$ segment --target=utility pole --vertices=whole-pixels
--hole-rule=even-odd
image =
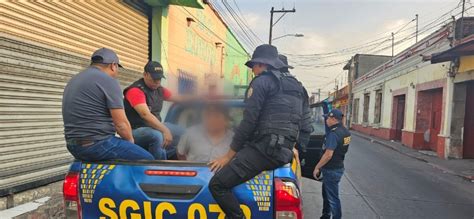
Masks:
[[[322,101],[321,100],[321,89],[318,89],[318,102]]]
[[[313,92],[311,93],[313,97],[314,96],[317,95],[317,102],[315,99],[315,103],[317,103],[321,101],[321,89],[318,89],[318,92]]]
[[[465,4],[465,0],[461,1],[463,2],[462,7],[461,21],[460,23],[461,35],[460,39],[464,38],[464,20]]]
[[[346,127],[350,128],[351,126],[352,107],[353,103],[352,85],[353,77],[355,74],[356,69],[355,68],[355,57],[354,55],[351,59],[351,63],[348,72],[348,104],[346,121],[347,121]]]
[[[394,33],[393,32],[391,33],[392,37],[392,60],[394,56]]]
[[[416,44],[418,41],[418,35],[419,31],[418,30],[419,24],[418,20],[419,22],[419,16],[420,15],[416,14],[416,19],[415,17],[416,21]]]
[[[272,7],[270,13],[271,13],[270,22],[269,40],[269,43],[271,46],[272,42],[272,34],[273,26],[277,24],[286,14],[287,13],[295,13],[296,11],[294,7],[292,10],[285,10],[283,7],[282,10],[274,10],[274,7]],[[277,20],[274,24],[273,22],[273,14],[275,13],[283,13]]]

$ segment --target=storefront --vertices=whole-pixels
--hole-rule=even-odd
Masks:
[[[345,116],[349,114],[347,113],[348,107],[348,86],[346,86],[336,92],[335,93],[334,99],[332,103],[332,107],[340,110]],[[345,120],[344,122],[348,121],[346,116],[344,119]]]
[[[250,77],[244,64],[249,58],[248,54],[211,5],[195,0],[166,1],[156,0],[135,1],[129,0],[118,0],[114,1],[88,1],[87,4],[73,1],[9,1],[2,3],[2,18],[0,38],[0,124],[0,197],[43,185],[62,179],[72,159],[65,146],[61,110],[63,88],[70,78],[89,65],[92,52],[101,47],[107,47],[116,51],[124,68],[120,70],[119,79],[122,86],[126,86],[142,76],[144,65],[150,60],[160,61],[166,70],[167,80],[163,83],[177,93],[187,93],[232,92],[235,85],[243,87],[247,85]]]
[[[434,54],[431,59],[431,63],[451,63],[452,71],[450,75],[450,79],[453,83],[453,89],[452,96],[448,115],[449,127],[449,137],[446,141],[448,157],[470,159],[474,159],[474,114],[471,112],[474,112],[474,35],[472,35],[456,42],[454,47],[442,52]]]
[[[157,35],[161,36],[156,43],[160,48],[153,46],[152,59],[158,60],[163,64],[167,74],[166,86],[175,91],[206,94],[211,92],[221,94],[232,94],[234,86],[248,85],[249,71],[244,64],[249,58],[248,54],[211,4],[197,1],[186,1],[180,2],[170,1],[169,5],[157,0],[149,0],[149,4],[154,6],[153,20],[157,25]]]
[[[65,146],[61,113],[62,92],[67,81],[74,75],[89,65],[92,52],[101,47],[109,47],[117,52],[125,69],[121,71],[119,79],[122,85],[127,85],[142,75],[144,65],[148,60],[148,8],[145,4],[131,3],[136,1],[90,1],[86,4],[73,1],[3,1],[2,6],[2,19],[0,41],[0,125],[0,196],[48,183],[62,178],[72,159]]]

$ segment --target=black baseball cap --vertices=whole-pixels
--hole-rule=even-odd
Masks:
[[[163,67],[162,66],[159,62],[155,61],[150,61],[145,65],[144,70],[145,72],[149,73],[152,77],[153,79],[158,80],[156,79],[166,78],[164,75]]]
[[[108,48],[101,48],[97,50],[91,55],[91,59],[92,63],[112,64],[114,63],[118,64],[119,67],[123,68],[119,61],[119,59],[116,53],[112,50]]]
[[[332,117],[338,120],[342,120],[344,115],[340,110],[336,109],[332,109],[329,113],[324,115],[325,118]]]

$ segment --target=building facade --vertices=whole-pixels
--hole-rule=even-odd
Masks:
[[[331,101],[332,107],[332,108],[337,109],[339,109],[344,115],[346,126],[349,104],[348,97],[349,99],[349,86],[347,86],[347,85],[342,88],[330,94],[332,102]]]
[[[448,38],[452,31],[452,26],[447,26],[438,31],[397,55],[391,60],[387,62],[354,81],[354,110],[358,109],[358,116],[353,118],[353,129],[386,139],[397,140],[408,146],[422,150],[432,150],[438,152],[440,156],[444,157],[444,149],[443,145],[445,130],[444,114],[446,111],[443,102],[447,94],[446,84],[446,76],[449,66],[441,64],[433,65],[422,60],[421,54],[429,54],[448,49],[450,42]]]
[[[70,1],[3,1],[2,6],[0,44],[0,149],[0,197],[44,184],[62,179],[72,159],[66,148],[64,140],[61,106],[64,87],[71,77],[89,65],[92,52],[101,47],[109,47],[117,52],[125,69],[121,70],[119,79],[123,87],[142,76],[143,66],[149,58],[147,5],[138,3],[103,1],[91,1],[87,4]]]
[[[198,1],[171,1],[147,0],[146,2],[153,6],[152,19],[152,34],[162,38],[154,37],[152,41],[153,45],[158,45],[152,47],[152,59],[161,61],[167,74],[166,86],[181,93],[207,93],[212,92],[232,94],[235,86],[248,85],[250,72],[244,64],[249,58],[249,54],[244,48],[211,4]]]
[[[343,70],[348,70],[348,82],[347,91],[348,95],[347,102],[348,102],[346,111],[345,116],[346,114],[346,123],[347,127],[351,127],[351,120],[353,116],[357,120],[359,112],[357,108],[352,107],[354,101],[353,94],[353,82],[357,79],[373,70],[375,68],[386,62],[393,57],[381,55],[361,54],[355,54],[343,68]],[[356,104],[359,105],[359,100],[357,100]],[[353,112],[357,115],[352,116]]]
[[[434,53],[438,53],[449,49],[453,43],[456,23],[452,22],[397,55],[390,60],[355,80],[353,84],[353,105],[352,128],[358,131],[385,139],[395,140],[415,149],[432,151],[442,158],[461,158],[459,150],[451,144],[451,128],[453,111],[452,104],[454,98],[458,98],[455,94],[454,78],[450,76],[452,67],[450,62],[443,62],[432,64],[427,61],[427,57]],[[467,62],[471,61],[466,57]]]
[[[474,112],[474,34],[463,39],[456,42],[454,47],[440,53],[434,54],[431,59],[431,63],[447,63],[451,62],[452,70],[449,75],[453,85],[452,97],[448,103],[450,110],[448,122],[449,136],[445,144],[449,146],[447,157],[474,159],[474,114],[470,112]]]
[[[244,86],[248,84],[249,73],[244,64],[249,55],[211,5],[202,1],[184,0],[177,1],[129,0],[99,1],[95,0],[82,3],[71,1],[10,1],[2,2],[0,45],[0,153],[0,198],[62,179],[72,160],[64,141],[61,105],[64,87],[70,78],[85,68],[90,64],[90,55],[98,48],[107,47],[116,51],[124,68],[120,70],[118,78],[123,88],[143,76],[143,66],[150,60],[161,61],[165,69],[169,80],[164,83],[175,93],[184,93],[197,91],[222,93],[226,89],[230,94],[234,86]],[[16,202],[7,204],[9,207],[22,203]],[[225,81],[227,86],[215,87]]]

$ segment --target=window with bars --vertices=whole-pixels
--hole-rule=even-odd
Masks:
[[[363,121],[364,123],[368,123],[369,107],[370,98],[370,94],[365,94],[364,96],[363,115]]]
[[[375,124],[379,124],[381,122],[381,118],[382,100],[382,92],[381,90],[377,90],[376,92],[375,107],[374,122]]]

